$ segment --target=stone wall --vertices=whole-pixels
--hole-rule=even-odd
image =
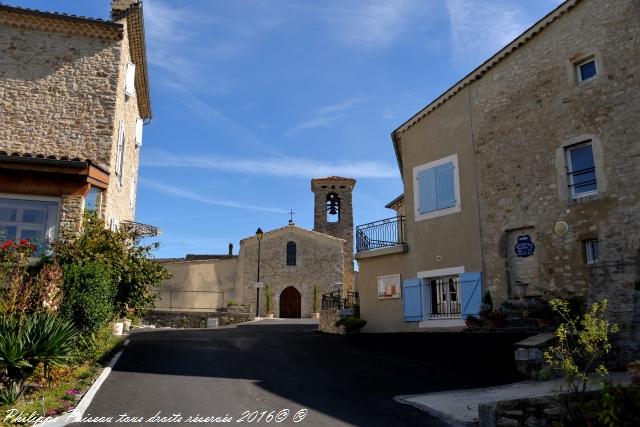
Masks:
[[[110,161],[111,181],[108,190],[104,196],[105,202],[103,209],[100,213],[108,224],[112,218],[119,222],[123,220],[133,220],[135,216],[135,208],[138,178],[140,147],[135,147],[135,138],[136,120],[140,117],[136,93],[132,96],[125,95],[125,80],[127,63],[131,61],[129,46],[129,40],[126,25],[126,19],[120,21],[124,25],[124,29],[118,66],[118,83],[114,93],[115,101],[115,108],[112,127]],[[125,139],[122,184],[115,173],[120,121],[123,121]]]
[[[279,298],[282,291],[291,285],[301,293],[301,317],[309,317],[312,312],[312,289],[315,284],[318,289],[318,305],[321,304],[322,294],[336,290],[336,283],[343,283],[343,240],[322,235],[293,225],[290,225],[281,229],[265,233],[261,245],[260,281],[269,286],[273,296],[273,311],[275,316],[279,318]],[[255,307],[256,301],[256,290],[254,286],[257,276],[258,249],[256,237],[254,237],[240,241],[239,281],[243,295],[243,303]],[[286,265],[286,248],[289,241],[296,242],[297,255],[295,266]],[[264,289],[260,293],[261,315],[266,313]]]
[[[336,326],[336,322],[341,319],[340,310],[321,310],[320,314],[319,329],[321,332],[333,334],[345,334],[344,326]]]
[[[525,273],[533,281],[528,288],[530,293],[540,292],[535,289],[568,291],[595,299],[609,298],[611,319],[631,326],[638,309],[640,242],[640,198],[634,189],[640,179],[637,157],[640,153],[640,126],[637,120],[640,103],[640,65],[635,59],[640,53],[640,3],[630,0],[607,2],[588,0],[581,2],[473,83],[471,89],[473,135],[476,157],[484,269],[487,287],[498,302],[513,295],[514,265],[509,254],[513,250],[510,234],[528,233],[536,246],[536,270]],[[567,189],[565,146],[588,139],[592,140],[598,180],[598,194],[578,200],[570,200]],[[577,85],[575,78],[574,60],[595,55],[599,76]],[[591,267],[585,263],[583,240],[599,239],[600,261]],[[564,221],[570,226],[567,234],[559,235],[553,231],[556,221]],[[628,328],[622,335],[633,351],[639,350]]]
[[[106,166],[110,166],[113,134],[113,119],[116,107],[116,93],[120,61],[121,42],[89,37],[18,28],[1,24],[0,29],[0,115],[2,122],[0,129],[0,149],[10,152],[21,152],[92,159]]]
[[[315,195],[314,206],[314,231],[323,233],[343,239],[344,257],[344,277],[342,281],[346,292],[355,290],[354,275],[354,231],[353,214],[352,193],[356,183],[355,179],[334,177],[330,178],[316,178],[311,180],[311,188]],[[329,193],[334,193],[338,195],[340,199],[340,210],[335,222],[329,222],[327,218],[327,211],[326,207],[327,197]]]
[[[207,323],[207,318],[218,318],[219,326],[223,326],[241,323],[254,320],[253,314],[249,313],[227,311],[215,312],[164,312],[152,311],[144,316],[144,323],[161,327],[184,328],[205,328]]]
[[[542,427],[556,425],[561,425],[563,410],[560,404],[560,398],[556,395],[522,399],[501,401],[496,403],[479,404],[479,427]],[[599,395],[599,391],[592,391],[583,394],[582,399],[588,399],[593,398]]]
[[[61,198],[59,213],[58,238],[63,239],[73,238],[79,234],[82,228],[82,224],[84,213],[84,204],[85,200],[83,196],[75,195],[66,195]]]

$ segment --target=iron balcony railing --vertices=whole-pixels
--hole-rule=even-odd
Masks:
[[[346,297],[347,298],[343,298],[341,291],[336,291],[328,293],[322,295],[322,310],[331,309],[343,309],[350,308],[359,307],[359,292],[347,292]]]
[[[405,216],[398,216],[361,225],[356,227],[356,252],[363,252],[386,248],[406,243],[405,238]]]

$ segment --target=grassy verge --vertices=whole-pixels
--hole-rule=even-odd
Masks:
[[[28,417],[31,413],[54,417],[75,408],[102,370],[121,347],[124,341],[122,337],[112,336],[109,329],[105,329],[89,339],[87,345],[91,347],[79,350],[79,354],[86,355],[82,360],[78,360],[66,367],[52,369],[47,379],[41,365],[30,379],[30,386],[15,404],[8,406],[0,406],[0,426],[30,425],[34,423],[22,423],[12,422],[12,418],[6,419],[11,414],[20,414],[24,417]]]

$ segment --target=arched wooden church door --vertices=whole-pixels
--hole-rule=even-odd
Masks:
[[[280,310],[279,314],[280,318],[301,318],[301,295],[299,291],[293,286],[289,286],[283,290],[279,298]]]

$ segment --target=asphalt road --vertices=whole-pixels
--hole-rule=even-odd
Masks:
[[[511,343],[519,337],[454,334],[365,334],[350,336],[331,336],[317,333],[317,325],[306,321],[287,321],[274,320],[216,329],[144,331],[133,334],[121,358],[85,413],[84,417],[112,417],[111,422],[95,422],[90,425],[114,425],[126,413],[129,418],[127,425],[194,425],[188,418],[199,416],[206,425],[206,417],[231,418],[234,423],[269,425],[274,424],[313,426],[380,426],[445,425],[424,412],[395,402],[392,396],[502,384],[521,379],[513,370]],[[306,416],[298,423],[293,422],[295,414],[306,409]],[[159,411],[164,422],[153,422],[153,418]],[[283,417],[289,412],[283,422],[276,423],[276,416]]]

